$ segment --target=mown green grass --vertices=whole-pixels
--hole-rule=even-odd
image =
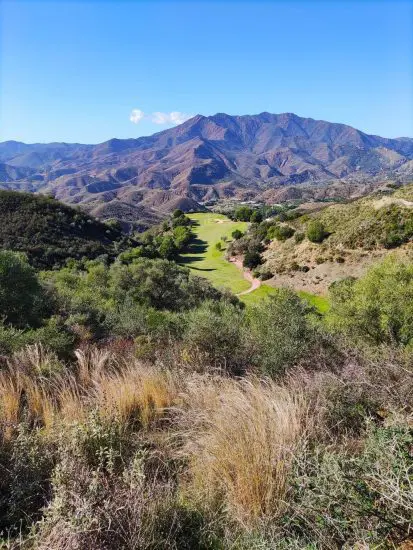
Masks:
[[[248,294],[239,297],[246,305],[253,304],[258,300],[276,294],[277,289],[268,285],[263,283],[258,289]]]
[[[322,314],[326,313],[330,307],[330,303],[327,297],[313,294],[305,291],[299,291],[298,294],[302,299],[306,300],[309,304],[313,306]]]
[[[195,235],[195,237],[186,253],[181,255],[179,263],[188,267],[197,275],[202,276],[210,280],[215,286],[227,288],[236,294],[246,290],[250,287],[250,283],[244,279],[243,275],[237,267],[226,260],[224,256],[226,244],[221,241],[221,237],[226,237],[229,241],[232,239],[231,234],[236,228],[244,232],[248,224],[245,222],[234,222],[225,216],[220,214],[212,213],[198,213],[189,215],[194,224],[192,230]],[[217,250],[215,246],[220,240],[223,247],[222,251]],[[223,223],[218,223],[217,220],[222,220]]]
[[[227,288],[236,294],[245,291],[250,287],[250,283],[244,279],[242,272],[234,265],[225,259],[225,251],[227,244],[222,241],[222,237],[226,237],[228,241],[232,240],[231,234],[236,229],[246,232],[248,222],[234,222],[224,215],[209,212],[207,213],[198,213],[187,215],[194,223],[192,230],[195,236],[186,253],[181,254],[179,263],[186,266],[192,270],[194,274],[204,277],[210,280],[213,285],[220,288]],[[256,290],[239,298],[246,304],[252,304],[259,300],[276,293],[277,289],[264,283]],[[329,304],[327,298],[311,294],[305,291],[297,293],[316,308],[320,313],[324,313],[328,310]],[[216,245],[220,241],[222,245],[222,251],[216,249]],[[223,223],[216,221],[221,219]]]

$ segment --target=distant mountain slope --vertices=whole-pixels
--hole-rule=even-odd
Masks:
[[[34,266],[42,268],[49,268],[63,265],[68,257],[80,259],[85,256],[91,259],[102,254],[115,255],[116,250],[121,250],[126,241],[125,237],[119,229],[101,222],[80,211],[48,197],[31,194],[6,191],[0,191],[0,214],[2,222],[0,226],[0,249],[9,249],[25,252]]]
[[[232,116],[221,113],[207,117],[199,115],[178,126],[150,136],[136,139],[113,139],[98,145],[67,144],[63,143],[28,145],[16,142],[0,142],[0,160],[6,168],[0,168],[0,182],[9,188],[13,184],[19,189],[48,191],[64,202],[83,204],[92,213],[102,211],[102,203],[111,203],[111,214],[119,207],[120,216],[126,204],[152,219],[159,217],[164,209],[178,198],[186,198],[201,202],[215,198],[232,196],[247,197],[257,196],[285,186],[308,184],[315,185],[342,181],[354,184],[373,178],[409,180],[413,175],[413,138],[389,139],[366,134],[349,126],[300,117],[292,113]]]

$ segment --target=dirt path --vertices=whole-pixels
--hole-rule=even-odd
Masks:
[[[237,268],[241,270],[245,279],[249,281],[251,284],[250,288],[242,292],[237,294],[237,296],[242,296],[250,293],[257,289],[261,286],[261,281],[253,276],[250,270],[244,270],[241,258],[235,257],[230,259],[230,262],[234,264]]]

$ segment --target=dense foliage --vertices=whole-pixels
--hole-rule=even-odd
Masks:
[[[51,268],[64,265],[68,258],[93,258],[106,254],[113,257],[127,245],[128,240],[122,233],[116,224],[105,224],[82,212],[46,196],[6,191],[0,191],[0,214],[2,222],[0,229],[0,248],[23,252],[27,254],[31,264],[39,268]]]
[[[343,331],[357,339],[374,344],[391,344],[412,346],[413,342],[413,264],[398,261],[390,255],[382,264],[375,266],[361,279],[348,278],[333,284],[331,290],[332,306],[327,319],[331,326]]]
[[[281,549],[402,548],[411,535],[412,526],[413,296],[413,266],[394,257],[372,267],[363,278],[339,281],[330,288],[331,309],[323,316],[288,289],[279,289],[271,296],[246,307],[236,296],[220,290],[173,261],[191,238],[190,221],[180,210],[173,217],[118,249],[120,254],[67,260],[63,267],[40,272],[31,265],[32,257],[9,249],[0,252],[0,547],[23,550],[86,550]],[[304,232],[294,232],[291,210],[264,222],[256,215],[247,234],[235,234],[229,251],[243,256],[251,268],[262,261],[262,253],[270,238],[288,240],[294,248],[306,239]]]

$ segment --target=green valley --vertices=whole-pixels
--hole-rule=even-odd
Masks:
[[[234,265],[224,259],[226,244],[223,238],[227,241],[232,240],[231,233],[236,230],[245,231],[248,224],[244,222],[234,222],[222,214],[207,212],[209,213],[196,213],[188,216],[194,223],[192,230],[195,236],[186,253],[181,255],[180,263],[191,269],[195,274],[209,279],[215,286],[228,288],[235,293],[239,293],[249,289],[250,283],[244,279],[242,272]],[[215,245],[221,241],[222,249],[218,250]]]

